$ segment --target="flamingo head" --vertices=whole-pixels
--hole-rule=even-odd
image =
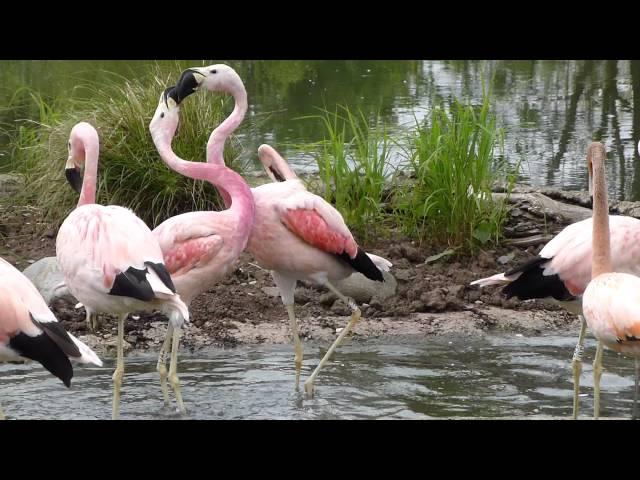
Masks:
[[[263,144],[258,149],[258,153],[259,159],[272,182],[283,182],[287,180],[297,178],[296,174],[290,168],[284,159],[280,156],[278,152],[267,144]]]
[[[80,194],[83,182],[81,170],[85,163],[88,149],[94,149],[96,154],[99,147],[99,140],[97,131],[92,125],[86,122],[80,122],[72,128],[68,143],[68,158],[65,167],[65,175],[67,180],[74,190]]]
[[[170,142],[174,135],[177,129],[179,121],[179,98],[175,86],[170,86],[160,95],[159,102],[153,117],[149,125],[149,130],[156,145],[158,140]]]
[[[216,64],[207,67],[191,68],[184,71],[176,87],[176,96],[180,101],[201,88],[215,92],[226,92],[234,95],[238,93],[245,92],[245,87],[240,77],[234,69],[227,65],[223,64]]]

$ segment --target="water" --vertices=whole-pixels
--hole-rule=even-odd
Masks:
[[[292,347],[288,345],[240,347],[229,349],[212,349],[180,355],[180,377],[189,419],[420,419],[461,417],[484,418],[516,417],[521,418],[570,418],[572,413],[572,374],[570,362],[575,344],[576,332],[527,337],[515,335],[488,335],[482,338],[440,337],[390,337],[380,340],[353,341],[341,347],[317,379],[315,398],[310,400],[293,391],[294,375]],[[68,390],[56,379],[38,365],[0,365],[0,402],[9,418],[32,419],[110,419],[114,358],[106,358],[104,368],[77,368],[72,388]],[[121,419],[178,419],[180,415],[163,409],[154,353],[140,353],[127,356],[121,402]],[[605,350],[601,392],[603,417],[631,418],[634,362]],[[592,363],[596,341],[588,338],[582,377],[581,413],[586,419],[592,414]],[[327,346],[306,343],[303,380],[308,376]]]
[[[227,61],[239,72],[247,87],[250,105],[246,121],[238,132],[247,156],[255,161],[257,145],[268,142],[283,152],[299,171],[313,170],[312,150],[301,152],[290,145],[319,141],[322,137],[318,122],[297,118],[318,113],[318,106],[333,110],[338,103],[353,109],[362,108],[369,116],[378,110],[389,126],[402,129],[425,117],[434,104],[450,102],[453,95],[477,103],[481,101],[483,84],[493,79],[493,104],[499,123],[505,130],[505,157],[512,163],[522,162],[522,181],[539,186],[554,186],[566,189],[587,189],[585,154],[589,141],[600,140],[607,146],[609,163],[607,173],[611,199],[640,200],[640,159],[635,147],[640,139],[640,61],[560,61],[556,60],[484,61]],[[155,62],[127,61],[0,61],[0,123],[10,131],[18,118],[36,118],[37,113],[32,106],[8,110],[4,108],[21,85],[28,85],[45,95],[83,96],[87,90],[75,88],[82,83],[114,78],[107,71],[116,72],[126,78],[144,74]],[[164,62],[162,67],[177,74],[187,66],[202,65],[201,61]],[[7,153],[1,150],[8,139],[0,134],[0,165],[7,162]],[[156,107],[149,105],[149,117]]]

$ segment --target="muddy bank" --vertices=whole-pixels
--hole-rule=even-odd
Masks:
[[[398,283],[396,295],[385,300],[373,298],[362,304],[363,319],[356,327],[354,337],[416,334],[425,336],[444,334],[478,335],[495,329],[532,334],[550,330],[578,328],[576,318],[555,306],[536,301],[506,300],[496,288],[479,289],[467,285],[473,280],[509,269],[538,253],[546,240],[542,237],[525,246],[506,244],[480,251],[472,257],[445,256],[436,261],[425,261],[442,250],[417,245],[403,238],[397,237],[377,241],[363,246],[370,252],[387,258],[394,264],[392,272]],[[197,298],[191,306],[192,321],[187,327],[183,338],[186,348],[267,343],[285,343],[290,341],[287,316],[269,273],[256,265],[249,253],[244,253],[232,275]],[[22,270],[38,259],[55,255],[55,230],[42,223],[37,208],[0,205],[0,255]],[[296,294],[296,308],[302,338],[309,340],[328,340],[335,337],[336,330],[345,326],[350,312],[347,307],[324,290],[310,285],[299,285]],[[59,299],[52,302],[52,309],[64,326],[99,349],[109,349],[116,344],[116,317],[102,316],[102,324],[96,335],[87,335],[84,310],[74,308],[73,303]],[[125,327],[127,348],[158,349],[166,329],[166,320],[161,314],[142,314],[130,317]],[[551,235],[563,228],[563,223],[548,222],[543,225],[537,216],[526,211],[525,206],[515,204],[505,230],[511,239],[530,238],[541,232]]]

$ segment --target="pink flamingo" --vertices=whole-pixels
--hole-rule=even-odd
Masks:
[[[102,366],[102,362],[90,348],[65,330],[59,323],[36,288],[23,274],[4,259],[0,258],[0,361],[19,361],[32,360],[41,363],[44,368],[57,377],[69,388],[73,374],[73,369],[69,359]],[[0,407],[0,419],[4,419],[4,415]]]
[[[144,222],[128,209],[118,206],[104,206],[95,204],[99,143],[97,131],[89,123],[81,122],[74,126],[70,134],[69,155],[66,166],[66,176],[76,190],[81,186],[80,198],[76,208],[65,220],[59,230],[56,242],[57,259],[71,293],[86,307],[88,316],[103,312],[119,314],[118,328],[117,365],[114,373],[113,418],[119,418],[120,390],[124,373],[123,348],[124,323],[130,311],[157,310],[170,315],[170,321],[177,330],[189,316],[187,307],[177,294],[170,276],[163,262],[162,252],[156,239]],[[175,373],[177,359],[172,358],[171,369]],[[178,393],[177,398],[179,407],[184,411],[182,400]],[[79,170],[84,163],[85,169],[82,181]]]
[[[239,256],[246,247],[255,215],[254,201],[249,187],[239,174],[224,166],[182,160],[173,152],[171,144],[179,122],[179,107],[180,95],[176,89],[168,88],[161,96],[158,106],[149,127],[155,145],[163,161],[173,170],[190,178],[207,181],[219,188],[224,187],[229,199],[228,208],[223,211],[208,211],[190,212],[175,216],[165,221],[152,231],[162,251],[168,269],[175,283],[177,290],[187,305],[197,296],[225,277],[234,270]],[[236,101],[233,113],[212,133],[222,144],[241,121],[247,107],[246,93],[240,77],[233,71],[221,70],[216,77],[214,87],[219,91],[230,92]],[[158,367],[166,403],[168,399],[166,387],[166,369],[164,365],[164,354],[167,349],[171,330],[170,326],[158,360]]]
[[[599,418],[600,396],[600,380],[602,373],[602,363],[603,345],[617,352],[635,357],[635,391],[633,413],[633,418],[637,418],[638,380],[640,369],[640,277],[633,274],[614,271],[610,241],[608,206],[604,164],[605,150],[601,143],[593,142],[588,149],[588,160],[593,172],[593,246],[592,279],[583,293],[583,308],[584,316],[589,327],[598,341],[593,367],[594,383],[594,418]],[[637,241],[629,240],[627,248],[635,252],[636,256],[640,255],[640,246]]]
[[[386,260],[366,253],[358,246],[339,212],[322,198],[309,192],[276,151],[267,145],[259,147],[260,158],[268,174],[276,182],[251,189],[256,209],[255,220],[247,248],[262,267],[271,270],[273,278],[280,291],[282,300],[288,313],[295,347],[296,389],[298,385],[303,353],[294,308],[294,292],[298,279],[324,285],[348,305],[352,312],[349,322],[329,349],[305,384],[305,390],[308,396],[313,397],[315,378],[336,348],[361,317],[361,312],[356,304],[337,290],[332,282],[346,278],[357,270],[372,280],[383,281],[381,270],[387,271],[392,264]],[[227,65],[213,65],[208,67],[187,69],[183,74],[176,89],[181,100],[200,87],[215,91],[221,72],[236,72]],[[224,139],[215,129],[207,143],[207,163],[224,166],[223,151]],[[219,189],[227,206],[230,199],[225,186]]]
[[[591,269],[593,218],[589,218],[567,226],[546,245],[535,258],[509,271],[471,282],[471,285],[487,286],[492,285],[506,285],[503,291],[509,299],[514,296],[521,300],[537,298],[550,300],[561,305],[568,310],[580,316],[581,326],[577,344],[575,348],[572,363],[574,381],[573,418],[577,418],[579,411],[579,385],[582,368],[581,364],[587,324],[582,313],[582,296],[592,277]],[[611,228],[611,252],[614,270],[640,275],[640,253],[631,247],[640,240],[640,220],[626,216],[616,216],[610,215],[609,220]],[[589,163],[589,194],[593,191],[592,168]]]

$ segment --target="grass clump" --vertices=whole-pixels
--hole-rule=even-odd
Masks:
[[[314,186],[328,202],[332,203],[343,215],[346,223],[365,239],[380,232],[381,226],[385,219],[387,188],[386,181],[390,167],[390,149],[392,141],[386,128],[378,114],[370,121],[360,109],[356,114],[345,106],[339,106],[332,112],[323,110],[321,115],[303,118],[319,120],[323,126],[324,138],[314,156],[319,172],[320,187]]]
[[[30,99],[39,107],[40,115],[38,122],[25,122],[17,129],[11,153],[15,170],[24,175],[26,188],[16,201],[40,206],[43,210],[46,222],[60,224],[77,202],[78,195],[67,185],[64,175],[68,137],[72,128],[77,122],[87,121],[97,128],[100,138],[100,152],[97,202],[101,204],[116,204],[130,208],[153,228],[167,218],[186,211],[220,209],[222,201],[213,187],[207,182],[194,181],[172,171],[162,162],[153,144],[148,128],[162,91],[177,80],[180,71],[167,75],[157,69],[149,75],[128,79],[114,74],[114,79],[101,84],[76,87],[89,90],[88,99],[60,98],[48,102],[33,92]],[[209,134],[223,119],[227,99],[202,98],[200,92],[181,107],[181,122],[172,147],[179,156],[188,160],[203,161]],[[232,142],[227,142],[224,154],[228,165],[235,168],[237,146]]]
[[[509,192],[515,181],[516,175],[496,153],[497,147],[503,147],[503,132],[496,127],[495,117],[490,111],[490,96],[485,93],[482,105],[473,106],[454,99],[448,111],[443,108],[436,108],[432,111],[428,124],[417,123],[407,136],[407,147],[409,171],[412,181],[398,187],[394,203],[395,215],[404,232],[413,238],[423,241],[471,250],[479,244],[499,241],[507,211],[504,201],[495,201],[492,197],[492,187],[497,183],[506,184]]]

